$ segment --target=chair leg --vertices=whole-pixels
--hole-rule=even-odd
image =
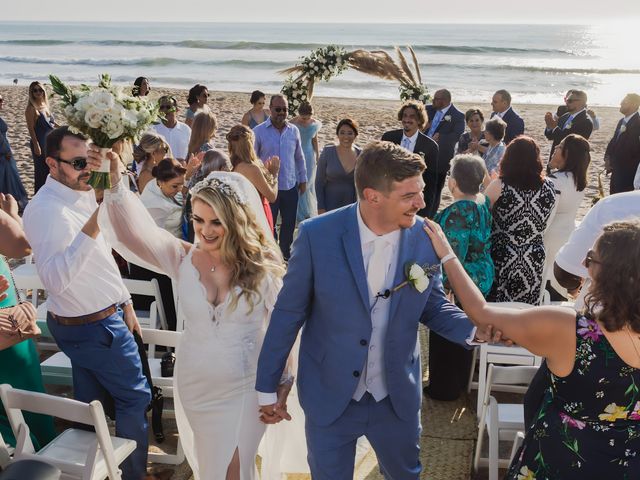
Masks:
[[[479,349],[475,348],[472,355],[472,360],[470,372],[467,387],[467,394],[471,391],[476,365],[478,358],[478,350]]]

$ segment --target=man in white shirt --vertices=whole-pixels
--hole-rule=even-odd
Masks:
[[[87,167],[87,141],[82,136],[74,134],[66,127],[60,127],[49,133],[46,144],[46,161],[51,171],[45,184],[33,198],[26,208],[23,219],[26,235],[32,247],[38,273],[47,291],[47,324],[60,349],[72,360],[75,399],[85,402],[96,400],[105,402],[109,394],[115,402],[116,436],[136,440],[136,449],[121,466],[124,480],[139,480],[145,475],[148,449],[146,411],[151,399],[149,387],[143,373],[136,343],[131,332],[140,329],[128,291],[123,282],[109,247],[100,233],[97,221],[97,205],[94,191],[87,183],[90,173]]]
[[[165,118],[159,123],[154,125],[153,128],[157,133],[163,136],[169,145],[174,158],[180,161],[187,161],[188,151],[188,146],[191,134],[191,128],[183,122],[178,121],[178,103],[174,96],[165,95],[159,99],[159,109]]]

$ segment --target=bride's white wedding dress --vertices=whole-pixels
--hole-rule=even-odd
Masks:
[[[231,294],[216,307],[208,302],[205,288],[192,261],[193,247],[186,251],[183,243],[168,232],[158,227],[136,196],[119,185],[107,194],[99,215],[100,227],[108,242],[129,261],[168,275],[176,280],[178,295],[178,312],[185,320],[185,326],[177,352],[174,375],[176,414],[180,438],[196,479],[205,480],[223,480],[235,451],[239,452],[241,480],[257,479],[255,456],[266,427],[259,419],[259,408],[255,384],[257,362],[271,312],[282,283],[281,279],[265,276],[259,287],[260,298],[251,310],[245,296],[240,296],[235,309],[230,308]],[[272,453],[267,461],[270,479],[278,477],[281,458],[272,458],[283,453],[274,444],[283,442],[277,427],[262,451]],[[289,434],[285,440],[303,446],[302,458],[296,458],[306,464],[306,445],[303,437],[292,438]],[[303,417],[297,405],[295,422],[299,425],[293,431],[302,432]]]

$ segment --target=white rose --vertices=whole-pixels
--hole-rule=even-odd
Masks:
[[[91,93],[88,98],[92,106],[99,109],[105,110],[109,109],[114,106],[114,96],[110,92],[103,90],[96,90]]]
[[[429,279],[426,274],[424,276],[420,277],[414,281],[414,286],[419,293],[423,293],[428,287],[429,285]]]
[[[104,129],[104,131],[110,139],[115,139],[123,135],[124,131],[124,127],[122,123],[119,119],[111,118],[107,123]]]
[[[319,70],[320,69],[316,66],[315,65],[314,69],[317,73]]]
[[[80,98],[79,98],[74,105],[75,109],[85,112],[90,108],[93,106],[88,96],[84,96]]]
[[[417,264],[413,264],[410,268],[408,275],[409,280],[415,280],[425,275],[425,273],[423,269]]]
[[[451,121],[451,115],[447,115],[444,117],[444,121],[448,121],[447,122]]]
[[[124,124],[134,128],[137,126],[137,121],[138,119],[136,111],[124,110],[122,114],[122,116]]]
[[[96,129],[101,127],[103,118],[105,115],[105,111],[95,108],[90,108],[84,116],[84,120],[89,127]]]

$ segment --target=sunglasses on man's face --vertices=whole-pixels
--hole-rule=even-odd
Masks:
[[[160,105],[159,108],[160,111],[174,112],[178,109],[173,105]]]
[[[85,169],[87,165],[87,158],[85,157],[77,157],[71,160],[65,160],[58,157],[52,157],[57,161],[63,163],[65,163],[70,165],[77,171],[81,171]]]
[[[287,111],[287,107],[274,107],[270,108],[275,112],[278,113],[282,113]]]

